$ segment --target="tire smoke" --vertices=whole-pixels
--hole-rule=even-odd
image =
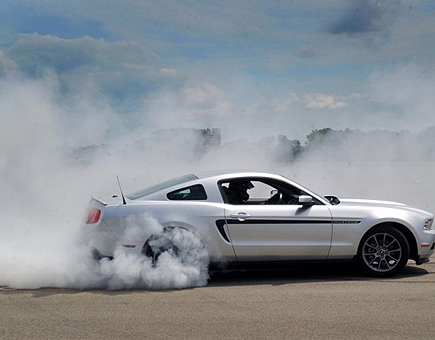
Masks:
[[[140,131],[130,140],[111,139],[114,127],[119,126],[119,121],[104,100],[94,101],[95,93],[87,88],[79,98],[67,98],[60,92],[57,76],[49,74],[39,79],[34,79],[12,72],[0,79],[0,100],[2,111],[0,118],[0,175],[1,179],[0,202],[0,285],[18,289],[36,289],[42,287],[62,287],[82,289],[98,288],[105,289],[170,289],[207,285],[207,254],[201,249],[192,257],[190,253],[174,257],[169,250],[162,251],[157,260],[153,261],[139,254],[133,254],[118,246],[113,261],[105,259],[95,261],[90,248],[81,237],[86,207],[91,195],[109,196],[119,192],[115,176],[120,174],[124,192],[130,192],[181,174],[218,169],[250,169],[281,173],[323,194],[385,199],[406,203],[430,211],[435,211],[432,196],[434,162],[360,162],[354,159],[350,162],[317,161],[315,154],[299,162],[283,163],[272,157],[262,146],[241,142],[226,145],[199,156],[184,143],[163,140],[140,147],[134,143]],[[195,245],[196,240],[181,232],[171,236],[174,241]],[[86,155],[85,159],[76,159],[72,150],[79,149]],[[365,149],[354,142],[346,151],[358,149],[362,153]],[[129,239],[128,233],[141,233],[140,227],[124,231]],[[323,155],[336,154],[337,150],[322,150]],[[384,140],[382,147],[388,151],[389,140]],[[110,145],[102,145],[104,138],[112,140]],[[156,222],[148,219],[148,225],[157,228]]]
[[[202,286],[206,285],[209,277],[208,272],[209,256],[207,250],[196,236],[186,230],[180,229],[173,229],[169,238],[168,233],[162,233],[165,239],[159,238],[161,252],[156,260],[139,253],[131,253],[120,245],[116,247],[113,259],[96,259],[92,253],[92,248],[85,244],[90,242],[90,239],[73,249],[76,253],[75,261],[71,263],[71,272],[62,276],[59,283],[61,287],[88,289],[95,288],[113,290],[140,289],[177,289]],[[142,227],[134,226],[128,229],[122,239],[131,240],[132,232],[137,236],[145,232],[147,226],[141,223]],[[145,218],[152,224],[156,222],[149,218]],[[175,253],[171,246],[181,250]],[[84,237],[90,236],[87,233]],[[160,230],[164,229],[160,226]]]

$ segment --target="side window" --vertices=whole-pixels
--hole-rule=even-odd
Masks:
[[[231,180],[227,182],[221,182],[221,186],[224,193],[226,197],[226,202],[233,204],[261,204],[269,198],[271,193],[274,189],[271,185],[255,179],[247,179],[239,179]]]
[[[206,200],[207,196],[204,188],[202,185],[198,184],[199,185],[196,185],[184,188],[171,192],[167,194],[167,198],[170,200]]]
[[[249,178],[243,178],[241,179],[236,179],[223,182],[220,183],[222,190],[225,195],[224,199],[226,203],[238,205],[243,204],[276,205],[299,205],[299,196],[305,194],[303,191],[286,183],[276,180]]]

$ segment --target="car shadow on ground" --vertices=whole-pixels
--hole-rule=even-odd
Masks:
[[[273,285],[277,285],[297,283],[319,282],[342,281],[362,281],[385,280],[394,280],[425,275],[429,273],[426,269],[420,267],[409,265],[405,267],[402,271],[393,277],[381,278],[370,277],[362,274],[354,264],[350,263],[332,263],[310,264],[264,266],[254,266],[216,270],[210,271],[210,279],[207,286],[260,285],[266,284]]]
[[[213,287],[249,286],[262,285],[270,285],[275,286],[282,285],[321,282],[354,281],[397,281],[409,278],[421,277],[430,274],[435,274],[432,263],[417,267],[411,260],[406,267],[399,273],[393,277],[381,278],[375,278],[362,275],[353,263],[318,263],[259,265],[253,265],[240,267],[214,269],[209,271],[210,277],[207,286],[202,288]],[[99,288],[89,289],[53,288],[49,287],[31,290],[27,289],[16,289],[5,286],[0,286],[0,294],[16,294],[31,293],[33,298],[39,298],[62,294],[79,294],[84,292],[89,293],[108,295],[121,295],[141,292],[139,293],[151,294],[154,292],[163,292],[170,293],[181,289],[174,289],[160,290],[143,288],[120,290],[111,290]],[[190,287],[183,290],[195,289],[198,287]]]

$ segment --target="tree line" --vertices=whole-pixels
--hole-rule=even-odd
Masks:
[[[305,159],[327,161],[435,161],[435,127],[431,126],[420,132],[412,132],[408,130],[404,130],[399,132],[387,130],[376,130],[367,132],[356,129],[335,130],[330,128],[314,129],[306,136],[306,140],[302,143],[302,141],[289,139],[284,135],[279,135],[276,139],[276,144],[272,147],[275,158],[279,161],[288,162]]]

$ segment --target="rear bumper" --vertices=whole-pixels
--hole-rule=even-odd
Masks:
[[[96,260],[100,260],[104,258],[106,258],[110,260],[111,260],[114,258],[111,256],[104,255],[95,248],[93,248],[92,253],[94,259]]]

